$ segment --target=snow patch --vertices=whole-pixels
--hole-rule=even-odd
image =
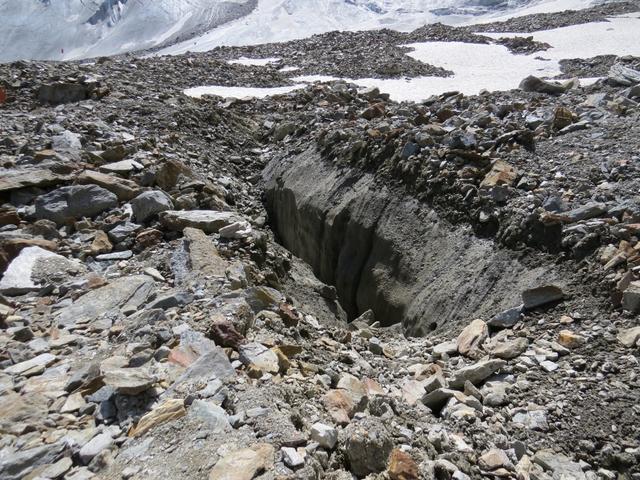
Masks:
[[[226,98],[263,98],[271,96],[286,94],[305,87],[307,85],[301,84],[292,85],[292,86],[266,88],[250,87],[207,86],[196,87],[184,90],[185,95],[196,98],[200,98],[204,95],[214,95]]]
[[[267,66],[267,65],[279,62],[281,59],[276,57],[270,58],[259,59],[244,57],[240,57],[239,59],[231,60],[226,63],[235,64],[247,66]]]

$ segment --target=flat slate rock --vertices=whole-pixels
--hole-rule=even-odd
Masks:
[[[237,214],[230,212],[226,212],[210,210],[191,210],[187,211],[167,211],[160,214],[160,222],[167,228],[176,231],[180,231],[187,227],[197,228],[208,234],[213,233],[217,233],[222,228],[242,220]]]
[[[153,279],[145,275],[118,278],[104,287],[88,292],[71,305],[62,309],[57,318],[58,323],[63,326],[71,326],[91,322],[110,310],[127,305],[138,307],[146,301],[154,285]]]

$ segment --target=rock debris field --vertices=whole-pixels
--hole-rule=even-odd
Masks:
[[[340,81],[312,84],[291,93],[261,99],[189,98],[182,90],[204,84],[279,87],[284,79],[264,66],[230,64],[216,52],[157,58],[115,57],[88,63],[16,62],[0,66],[0,473],[0,479],[80,479],[341,480],[485,479],[552,480],[640,480],[640,58],[611,56],[565,64],[568,73],[604,77],[587,87],[570,78],[556,82],[528,76],[515,90],[468,96],[452,90],[418,103],[396,103],[381,91]],[[528,16],[527,25],[566,24],[570,16]],[[392,50],[370,69],[384,72],[400,53]],[[470,32],[451,28],[437,40],[458,40]],[[573,15],[578,20],[601,14],[598,9]],[[323,51],[331,63],[331,34]],[[296,48],[317,49],[315,39]],[[524,41],[512,48],[539,48]],[[492,24],[486,30],[513,31]],[[633,3],[605,8],[632,9]]]

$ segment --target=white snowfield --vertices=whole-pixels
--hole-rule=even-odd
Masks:
[[[508,36],[533,36],[534,40],[548,43],[553,46],[549,50],[528,55],[513,55],[507,48],[500,45],[489,45],[454,42],[429,42],[407,45],[415,49],[409,55],[418,60],[453,71],[453,77],[421,77],[410,79],[344,79],[365,87],[377,87],[397,101],[421,101],[435,94],[456,90],[466,94],[476,94],[483,90],[498,91],[516,88],[521,80],[527,76],[551,77],[561,74],[559,60],[573,58],[588,58],[607,54],[640,56],[640,15],[635,14],[611,18],[606,22],[596,22],[525,34],[514,33],[487,34],[496,38]],[[297,83],[338,80],[335,76],[296,76],[292,80]],[[209,86],[206,93],[224,96],[234,96],[219,87]],[[243,89],[243,96],[264,96],[264,89]],[[598,79],[589,78],[582,80],[583,84],[591,83]]]

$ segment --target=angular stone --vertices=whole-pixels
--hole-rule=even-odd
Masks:
[[[89,248],[91,255],[95,255],[94,256],[111,252],[113,248],[113,246],[109,239],[108,234],[101,230],[97,230],[94,238],[90,247]]]
[[[333,427],[319,422],[317,422],[311,426],[311,439],[319,444],[323,448],[330,450],[332,450],[336,444],[338,440],[338,434],[337,430]]]
[[[27,373],[31,370],[35,369],[42,370],[56,361],[57,357],[49,353],[43,353],[29,360],[24,361],[8,367],[4,369],[4,372],[15,375],[21,375]]]
[[[485,341],[488,336],[488,328],[485,322],[479,319],[473,321],[466,327],[462,331],[457,338],[457,349],[462,355],[466,355],[480,346]]]
[[[3,452],[0,462],[0,477],[3,480],[21,480],[27,477],[27,475],[39,466],[55,463],[62,455],[65,449],[64,441],[56,443],[19,451],[14,453]]]
[[[108,209],[116,207],[118,203],[117,196],[103,188],[96,185],[74,185],[76,186],[63,187],[40,196],[36,198],[36,216],[41,219],[46,219],[54,221],[57,225],[63,225],[75,219],[83,217],[92,217]]]
[[[529,343],[528,339],[520,337],[513,339],[503,341],[495,344],[491,350],[491,353],[496,357],[507,360],[515,358],[525,352],[528,347]]]
[[[630,312],[634,314],[640,313],[640,281],[632,281],[624,291],[622,297],[622,305],[623,309]]]
[[[547,285],[526,290],[522,292],[522,297],[525,310],[526,309],[532,309],[554,302],[562,300],[564,297],[564,293],[560,287],[553,285]]]
[[[304,465],[305,459],[304,449],[300,449],[300,452],[298,449],[290,447],[284,447],[281,449],[282,453],[283,461],[289,468],[296,469]]]
[[[492,359],[478,362],[472,365],[460,369],[454,372],[452,377],[449,382],[450,386],[454,388],[460,388],[464,386],[465,381],[470,381],[472,384],[477,385],[502,368],[507,363],[503,360],[499,359]]]
[[[231,452],[218,461],[209,474],[209,480],[252,480],[255,476],[271,467],[273,463],[274,449],[272,445],[264,443],[260,443],[251,447]]]
[[[120,201],[128,201],[136,197],[139,193],[141,189],[138,184],[132,181],[107,174],[90,170],[86,170],[76,177],[76,182],[80,184],[95,184],[115,194]]]
[[[145,167],[138,162],[132,159],[127,159],[113,162],[100,166],[99,170],[106,173],[127,174],[134,171],[140,171]],[[127,150],[124,146],[120,146],[116,151],[108,150],[102,153],[102,158],[109,157],[116,158],[127,155]]]
[[[181,231],[188,227],[198,228],[208,234],[217,233],[222,228],[242,219],[232,212],[227,212],[208,210],[192,210],[188,211],[165,211],[160,214],[160,221],[166,228],[176,231]]]
[[[66,271],[72,269],[76,271],[80,271],[84,269],[78,262],[70,260],[62,256],[36,246],[32,246],[23,249],[18,256],[9,265],[0,282],[0,292],[9,295],[20,295],[32,291],[37,291],[41,289],[43,285],[39,284],[39,277],[42,277],[40,271],[44,265],[43,260],[48,259],[55,259],[56,265],[55,270]]]
[[[48,169],[28,169],[17,169],[5,170],[0,177],[0,193],[31,187],[46,187],[55,185],[65,181],[68,177],[54,173]]]
[[[129,431],[129,436],[134,437],[141,436],[158,425],[184,417],[187,413],[184,407],[184,400],[180,399],[168,399],[141,418],[136,426]]]
[[[194,228],[188,227],[183,230],[185,247],[189,256],[189,265],[192,272],[199,277],[206,276],[225,277],[228,264],[219,254],[211,238],[209,238],[202,230]]]
[[[92,459],[103,451],[110,448],[114,445],[114,441],[110,433],[104,432],[94,437],[79,450],[79,458],[86,466]]]
[[[433,411],[435,412],[440,410],[447,402],[451,398],[455,395],[456,391],[451,389],[445,388],[438,388],[422,396],[422,403]]]
[[[540,450],[533,456],[533,462],[543,467],[544,469],[552,472],[554,478],[569,478],[573,480],[586,480],[586,477],[579,463],[571,461],[569,458],[564,455],[556,453],[550,450]]]
[[[144,368],[109,368],[104,374],[104,384],[111,387],[118,393],[128,395],[136,395],[148,389],[158,380]]]
[[[478,460],[478,464],[483,470],[488,471],[492,471],[502,467],[506,468],[510,470],[513,469],[513,465],[506,453],[502,449],[492,448],[481,456]]]
[[[488,326],[496,328],[511,328],[520,320],[523,308],[522,305],[504,311],[496,315],[490,319],[487,323]]]
[[[41,477],[48,479],[57,479],[63,476],[66,472],[70,470],[73,465],[72,459],[68,457],[64,457],[58,461],[53,464],[49,466],[42,472]]]
[[[148,191],[142,193],[132,200],[131,204],[135,220],[138,222],[143,223],[151,219],[159,213],[175,209],[174,208],[173,203],[170,197],[162,191]]]
[[[481,188],[489,188],[497,186],[512,186],[518,178],[518,172],[514,167],[501,160],[497,160],[492,167],[483,180],[480,185]]]
[[[230,321],[224,320],[213,321],[206,335],[210,338],[218,345],[224,347],[231,348],[238,350],[242,344],[246,342],[246,338],[238,332]]]
[[[618,341],[623,345],[628,348],[630,348],[638,344],[640,340],[640,326],[620,331],[617,336]]]
[[[349,470],[358,477],[364,477],[370,474],[384,471],[387,466],[387,462],[393,448],[393,442],[389,433],[380,419],[376,417],[367,417],[356,423],[349,425],[345,430],[345,434],[346,440],[344,449],[349,463]]]
[[[559,332],[558,343],[562,346],[568,349],[573,349],[577,348],[581,346],[585,343],[586,339],[582,336],[568,330],[563,330]]]
[[[387,472],[391,480],[418,480],[421,478],[418,466],[411,456],[407,453],[397,448],[391,452],[389,459],[388,471]]]
[[[251,365],[259,369],[264,372],[273,373],[277,373],[279,369],[278,357],[274,352],[258,342],[253,342],[242,345],[239,349],[240,360],[244,365],[249,366]]]
[[[528,76],[520,82],[519,87],[522,90],[526,92],[531,92],[544,93],[554,95],[562,94],[566,91],[565,87],[557,83],[551,83],[534,76]]]
[[[126,305],[139,306],[145,302],[154,285],[153,279],[145,275],[118,278],[107,285],[98,289],[90,291],[76,300],[73,304],[62,309],[57,318],[58,323],[63,326],[70,326],[92,322],[110,310]]]
[[[351,418],[355,412],[356,406],[352,397],[345,390],[336,389],[330,390],[324,395],[322,400],[325,407],[334,421],[340,425],[345,425],[349,423]]]
[[[231,430],[231,426],[229,422],[228,417],[224,409],[218,405],[210,401],[199,400],[195,400],[189,408],[189,416],[194,418],[203,423],[204,428],[214,433],[222,433]]]
[[[446,354],[450,356],[457,353],[458,349],[457,340],[451,340],[439,344],[433,347],[433,351],[432,352],[434,356],[439,357]]]

